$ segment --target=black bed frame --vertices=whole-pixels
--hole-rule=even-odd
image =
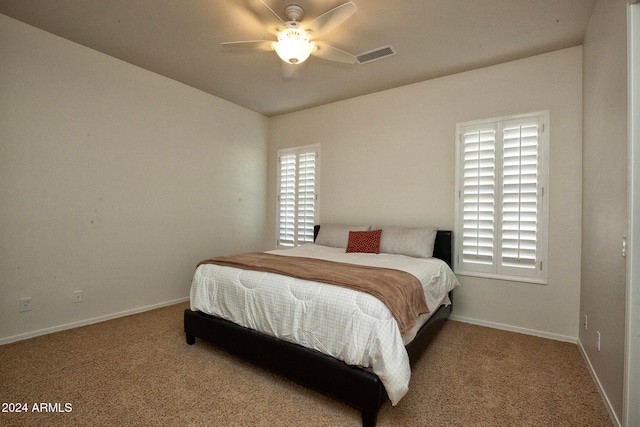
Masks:
[[[378,411],[388,399],[386,391],[378,376],[369,370],[361,367],[349,365],[337,359],[314,350],[270,336],[260,332],[240,326],[223,319],[186,309],[184,315],[184,327],[187,343],[193,345],[197,337],[213,343],[218,347],[242,359],[282,375],[306,387],[319,392],[361,411],[363,427],[375,426]],[[420,329],[413,341],[406,346],[411,366],[415,363],[451,313],[451,306],[441,306]],[[452,232],[438,230],[434,250],[434,256],[443,260],[451,266],[452,256]]]

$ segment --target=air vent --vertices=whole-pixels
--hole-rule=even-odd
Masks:
[[[381,59],[386,57],[395,55],[397,52],[391,45],[383,47],[379,48],[357,55],[357,59],[359,64],[363,64],[369,62]]]

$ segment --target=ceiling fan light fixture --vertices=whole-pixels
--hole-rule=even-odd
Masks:
[[[298,64],[304,62],[310,55],[314,48],[315,44],[311,42],[308,35],[303,31],[297,28],[288,28],[278,34],[278,42],[274,43],[276,52],[281,59],[286,62],[292,64]]]

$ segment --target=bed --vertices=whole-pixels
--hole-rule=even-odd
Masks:
[[[438,282],[440,296],[424,288],[429,312],[418,316],[415,324],[400,332],[402,321],[384,313],[376,320],[365,342],[376,344],[364,351],[351,349],[342,341],[353,341],[356,349],[362,348],[362,341],[354,335],[340,341],[340,345],[321,342],[333,332],[312,333],[308,340],[307,331],[319,323],[331,323],[338,315],[320,313],[321,321],[312,321],[300,328],[306,332],[300,336],[286,324],[290,317],[295,324],[307,314],[298,312],[265,322],[284,324],[280,326],[254,324],[251,315],[252,310],[260,313],[265,309],[247,298],[259,284],[243,285],[237,289],[231,285],[225,291],[223,285],[211,284],[216,281],[243,282],[253,280],[261,284],[272,281],[292,292],[290,281],[302,281],[311,286],[314,303],[330,287],[333,293],[338,287],[264,272],[243,270],[220,265],[217,258],[211,263],[199,264],[192,283],[191,307],[184,312],[184,328],[188,345],[194,344],[196,337],[213,343],[220,348],[238,357],[268,369],[359,410],[362,415],[363,426],[374,426],[380,408],[390,399],[395,406],[408,389],[408,378],[403,377],[423,352],[451,312],[452,289],[459,285],[450,269],[452,257],[452,232],[434,229],[431,244],[426,255],[415,256],[405,256],[400,247],[386,239],[379,242],[379,255],[353,253],[347,262],[359,264],[400,261],[402,270],[411,271],[414,263],[429,272],[434,268],[433,279],[420,278],[421,284]],[[341,260],[346,246],[349,253],[352,236],[370,236],[371,227],[347,227],[350,240],[336,243],[336,235],[344,239],[345,227],[328,225],[321,231],[318,225],[314,231],[315,243],[301,246],[299,251],[266,251],[276,256],[294,254],[292,260],[299,256],[324,258],[330,262]],[[384,306],[377,298],[345,288],[337,299],[355,298],[360,305],[364,297]],[[382,236],[390,236],[410,229],[384,229]],[[231,303],[230,292],[244,304],[240,310]],[[297,305],[309,307],[313,305],[298,301]],[[402,362],[397,362],[393,357],[400,357]],[[349,328],[345,327],[346,334],[351,334]],[[392,344],[378,344],[388,341]]]

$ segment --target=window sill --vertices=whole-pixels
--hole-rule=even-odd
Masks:
[[[481,278],[486,279],[506,281],[517,282],[529,283],[539,285],[547,285],[548,281],[544,278],[502,275],[498,274],[486,273],[454,270],[454,273],[459,276],[463,276]]]

